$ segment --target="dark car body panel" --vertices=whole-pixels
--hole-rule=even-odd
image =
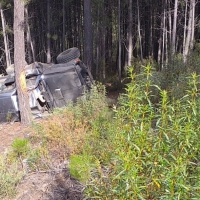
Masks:
[[[17,120],[19,116],[19,111],[18,107],[17,98],[16,89],[12,89],[14,90],[8,90],[1,93],[0,98],[0,121],[10,121]]]
[[[44,71],[43,74],[42,78],[45,84],[46,89],[50,94],[52,99],[51,102],[53,103],[53,107],[61,107],[65,105],[70,100],[75,101],[78,96],[83,93],[83,86],[80,80],[76,70],[74,66],[67,66],[65,69],[64,65],[57,67],[53,66],[47,70]]]
[[[41,111],[41,107],[45,105],[49,108],[60,107],[64,106],[70,101],[76,101],[77,97],[81,96],[83,92],[84,88],[89,89],[88,78],[85,73],[87,70],[81,65],[74,61],[66,63],[56,64],[34,63],[25,67],[26,81],[29,97],[29,102],[31,110],[37,110],[39,114]],[[17,94],[15,84],[15,80],[14,73],[5,77],[0,77],[0,122],[10,121],[14,121],[19,120],[19,112]],[[40,100],[44,100],[42,103],[42,106]]]

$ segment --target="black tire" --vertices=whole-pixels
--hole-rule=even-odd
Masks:
[[[65,51],[64,51],[58,55],[56,59],[58,64],[62,63],[66,63],[76,58],[79,58],[80,56],[80,52],[78,48],[74,47],[69,49],[68,49]]]

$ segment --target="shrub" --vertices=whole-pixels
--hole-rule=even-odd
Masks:
[[[29,147],[28,143],[28,139],[18,138],[14,138],[14,139],[11,144],[12,150],[12,152],[15,157],[26,156],[28,153]]]
[[[89,157],[85,154],[86,155],[71,155],[70,157],[70,161],[69,166],[70,174],[75,178],[83,182],[87,180],[89,177],[90,171],[89,167],[90,169],[90,161]]]
[[[114,109],[115,114],[114,121],[110,120],[114,125],[107,123],[103,123],[106,127],[105,138],[108,136],[104,146],[105,156],[112,152],[110,158],[105,160],[103,154],[96,156],[96,152],[101,151],[99,146],[91,142],[91,146],[96,145],[90,149],[99,148],[93,152],[88,151],[94,156],[106,162],[99,162],[99,166],[90,171],[92,172],[85,191],[88,197],[99,199],[200,199],[199,156],[200,140],[199,131],[200,131],[199,120],[200,113],[199,106],[199,97],[197,85],[198,83],[198,77],[194,72],[187,80],[187,87],[185,87],[184,95],[179,98],[175,98],[169,97],[167,90],[163,90],[156,86],[160,94],[160,98],[158,104],[152,104],[151,100],[151,84],[150,80],[151,74],[150,66],[144,67],[145,82],[138,81],[137,76],[130,71],[131,82],[127,84],[126,93],[119,100],[120,106]],[[103,142],[102,138],[98,138],[99,143]],[[100,133],[101,129],[96,130]]]
[[[11,197],[15,195],[16,193],[16,185],[18,182],[22,177],[22,171],[19,170],[18,167],[17,163],[12,163],[9,167],[6,165],[6,161],[4,157],[3,159],[1,156],[0,161],[0,198],[2,199],[5,197]]]
[[[35,134],[34,135],[34,139],[38,138],[40,139],[42,138],[43,145],[48,144],[50,150],[55,147],[61,151],[65,151],[67,155],[77,153],[81,151],[86,135],[87,130],[90,128],[90,125],[94,119],[98,117],[100,112],[101,112],[106,108],[105,87],[99,83],[95,83],[92,87],[90,92],[85,92],[82,97],[79,98],[76,103],[69,103],[63,108],[56,108],[51,116],[44,120],[40,123],[34,124]]]

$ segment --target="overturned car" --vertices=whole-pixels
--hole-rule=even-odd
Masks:
[[[25,69],[26,82],[28,91],[30,107],[34,116],[40,116],[46,110],[51,110],[52,108],[65,106],[68,101],[75,101],[78,97],[82,95],[84,89],[89,90],[91,86],[92,82],[92,78],[91,74],[89,70],[79,58],[80,56],[80,51],[74,47],[67,50],[58,55],[56,64],[48,64],[37,62],[31,64],[26,66]],[[17,91],[16,91],[14,70],[8,71],[8,75],[0,77],[0,122],[15,121],[20,120],[20,111],[18,105]]]

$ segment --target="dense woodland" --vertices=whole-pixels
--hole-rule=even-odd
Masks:
[[[76,103],[57,110],[45,120],[33,125],[34,130],[31,136],[24,140],[17,139],[11,145],[11,151],[4,155],[9,157],[0,159],[0,196],[13,195],[13,191],[19,180],[26,176],[19,175],[19,168],[12,170],[11,162],[17,162],[23,168],[23,161],[27,160],[27,165],[34,174],[46,170],[52,169],[51,156],[60,160],[69,157],[69,168],[70,176],[76,178],[84,185],[84,189],[76,190],[76,195],[83,192],[86,198],[99,199],[200,199],[200,142],[200,127],[199,123],[200,113],[200,89],[200,40],[199,36],[200,28],[199,18],[200,10],[200,3],[196,0],[71,0],[26,0],[25,8],[19,0],[5,0],[0,0],[1,21],[0,44],[0,63],[2,73],[11,64],[15,63],[15,71],[24,64],[24,58],[16,57],[19,45],[25,44],[25,59],[28,64],[36,61],[48,63],[56,62],[56,58],[63,50],[76,46],[81,50],[81,58],[91,70],[95,78],[102,81],[117,77],[117,88],[120,79],[125,80],[126,84],[125,91],[114,104],[109,105],[106,84],[92,84],[90,93],[79,99]],[[58,183],[60,191],[59,198],[49,195],[47,199],[68,199],[69,196],[61,198],[61,195],[67,195],[66,182],[62,179]],[[19,43],[20,32],[17,27],[23,27],[24,42]],[[19,10],[25,13],[25,21],[20,24]],[[54,195],[57,188],[52,190],[47,183],[49,194]],[[122,79],[125,74],[130,79]],[[22,75],[15,72],[16,78]]]
[[[158,63],[158,70],[162,70],[173,59],[175,55],[182,55],[182,59],[186,61],[187,57],[194,48],[198,46],[199,36],[199,23],[200,3],[196,0],[154,0],[144,1],[123,0],[119,1],[107,0],[89,0],[85,1],[75,0],[61,0],[63,1],[50,0],[44,1],[34,0],[26,2],[25,13],[25,22],[26,60],[28,64],[34,61],[47,62],[54,62],[57,55],[65,49],[76,46],[82,51],[82,59],[92,68],[93,76],[104,78],[118,71],[120,76],[127,65],[133,64],[133,58],[142,59],[151,58]],[[14,50],[13,35],[13,1],[7,0],[1,0],[1,33],[0,38],[1,50],[1,69],[13,63],[13,54]],[[6,63],[6,52],[8,57]]]
[[[84,0],[48,0],[44,1],[36,0],[28,0],[25,6],[25,20],[24,24],[25,32],[26,63],[30,63],[35,61],[46,62],[55,62],[57,55],[66,49],[76,46],[81,50],[82,59],[92,70],[93,75],[97,78],[105,79],[106,77],[117,73],[120,77],[128,65],[134,64],[135,58],[142,61],[147,58],[155,60],[158,64],[157,70],[161,70],[168,66],[176,55],[180,55],[185,63],[193,48],[198,48],[199,36],[199,23],[200,3],[196,0],[131,0]],[[0,5],[1,12],[0,35],[0,59],[1,71],[3,72],[6,67],[14,62],[14,55],[13,28],[14,14],[13,1],[9,0],[1,0]]]

